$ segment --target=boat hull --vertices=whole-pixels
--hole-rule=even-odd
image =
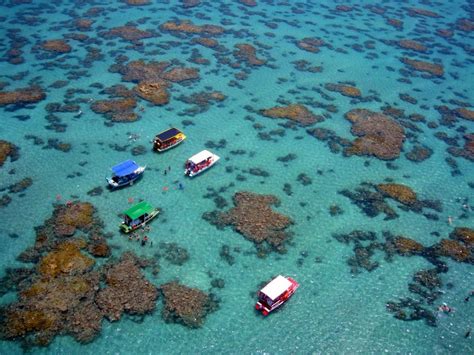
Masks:
[[[198,175],[212,167],[216,162],[213,162],[207,166],[195,172],[190,170],[186,169],[184,173],[186,176],[193,177]]]
[[[122,182],[118,182],[114,181],[112,177],[110,177],[106,178],[106,180],[110,189],[117,189],[125,187],[131,185],[142,177],[146,167],[140,167],[134,174],[134,176],[127,180]]]
[[[190,168],[186,168],[184,171],[184,175],[189,177],[193,177],[202,173],[210,168],[217,163],[220,159],[220,157],[212,153],[208,156],[212,158],[212,162],[211,160],[208,165],[203,166],[201,169],[197,170],[192,169]]]
[[[264,302],[260,300],[256,302],[255,308],[257,311],[261,311],[261,313],[265,316],[281,307],[284,304],[291,298],[297,289],[298,289],[299,285],[295,280],[289,277],[286,278],[291,282],[291,287],[283,294],[281,298],[270,306]]]
[[[175,144],[168,146],[170,147],[162,148],[157,148],[155,144],[154,147],[155,148],[153,148],[156,152],[161,153],[176,147],[177,146],[182,143],[185,139],[185,137],[184,137],[173,143]]]
[[[157,208],[149,215],[150,216],[141,223],[133,226],[130,226],[122,222],[119,227],[120,227],[121,231],[127,234],[136,230],[142,227],[148,223],[156,217],[160,212],[161,211]]]

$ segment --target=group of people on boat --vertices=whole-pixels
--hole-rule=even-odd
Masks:
[[[207,159],[197,164],[194,163],[190,161],[187,161],[185,167],[187,171],[191,172],[191,171],[195,173],[204,168],[205,168],[210,165],[212,161],[212,157],[208,157]]]

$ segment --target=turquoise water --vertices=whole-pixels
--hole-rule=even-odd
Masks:
[[[385,105],[424,115],[427,122],[438,122],[441,117],[435,106],[473,108],[473,32],[462,31],[453,24],[459,19],[474,16],[473,3],[458,0],[450,3],[405,2],[389,1],[384,3],[385,15],[374,14],[367,6],[379,3],[367,1],[343,3],[354,7],[350,12],[337,11],[335,2],[301,2],[297,4],[259,1],[256,7],[247,7],[239,3],[202,1],[199,6],[183,9],[181,2],[153,1],[151,5],[131,7],[122,2],[55,1],[54,5],[40,1],[10,6],[16,1],[2,1],[2,54],[12,47],[6,32],[15,28],[28,42],[22,47],[24,63],[16,65],[1,61],[0,81],[8,84],[2,91],[11,91],[37,81],[46,90],[47,98],[26,108],[1,107],[0,138],[21,147],[19,160],[8,161],[0,168],[1,188],[30,176],[34,182],[22,195],[9,192],[12,202],[1,209],[1,268],[25,266],[15,258],[35,241],[35,228],[51,215],[56,198],[89,201],[96,206],[117,256],[130,249],[140,255],[152,257],[159,242],[175,242],[188,250],[191,259],[180,267],[161,260],[159,276],[146,275],[157,286],[176,279],[188,286],[210,291],[212,277],[225,279],[225,288],[211,290],[221,299],[219,310],[208,315],[201,329],[188,329],[181,325],[165,323],[161,317],[162,302],[159,298],[156,310],[139,324],[126,317],[113,323],[103,320],[101,335],[90,344],[80,345],[70,337],[58,337],[46,348],[33,348],[34,353],[291,353],[473,353],[474,338],[464,336],[474,321],[473,301],[463,302],[474,285],[473,265],[444,258],[450,270],[440,275],[442,295],[431,305],[425,306],[438,315],[437,327],[429,327],[423,320],[406,322],[394,318],[386,309],[386,302],[408,297],[418,298],[407,289],[415,271],[434,267],[422,257],[396,257],[389,263],[380,250],[370,259],[381,264],[374,271],[351,274],[347,259],[353,255],[353,245],[340,244],[332,235],[360,230],[383,232],[406,236],[427,246],[447,237],[454,227],[474,228],[473,213],[461,205],[473,203],[473,161],[448,155],[447,145],[433,135],[443,131],[463,145],[462,130],[473,133],[473,122],[459,117],[451,127],[430,128],[426,123],[417,123],[416,141],[434,151],[430,158],[417,164],[404,157],[414,144],[409,136],[398,159],[391,162],[397,169],[373,157],[346,157],[331,152],[325,143],[309,135],[305,127],[285,128],[283,136],[271,135],[273,140],[260,140],[258,133],[280,129],[285,121],[261,116],[256,111],[288,103],[303,103],[314,113],[328,117],[313,127],[329,128],[344,138],[354,139],[344,113],[358,107],[380,112]],[[109,98],[90,84],[135,86],[108,70],[118,54],[147,61],[179,60],[183,66],[200,68],[200,80],[172,85],[170,103],[160,107],[138,100],[143,109],[137,122],[106,125],[107,119],[91,110],[89,102]],[[209,188],[219,189],[233,183],[222,195],[232,207],[232,194],[242,191],[276,195],[282,203],[274,209],[295,221],[289,229],[294,235],[285,254],[273,253],[258,259],[254,245],[228,227],[220,231],[201,218],[203,213],[217,209],[213,201],[204,197]],[[388,178],[411,187],[421,199],[441,200],[443,208],[437,221],[393,206],[400,218],[386,221],[382,214],[371,219],[338,191],[356,189],[362,182],[381,183]],[[129,207],[128,199],[145,199],[163,209],[150,234],[156,246],[143,248],[118,233],[119,213]],[[261,282],[278,273],[293,276],[302,286],[283,309],[264,319],[254,312],[255,292]],[[190,20],[195,24],[222,25],[227,32],[214,38],[227,50],[220,52],[192,43],[193,36],[175,36],[159,29],[161,24],[172,19]],[[148,167],[142,180],[129,188],[114,192],[106,191],[103,179],[112,165],[131,157],[131,148],[140,145],[147,147],[145,153],[132,158]],[[69,34],[82,32],[73,27],[73,19],[84,16],[92,6],[105,9],[91,20],[90,43],[67,39],[73,51],[48,58],[39,46],[44,40],[66,38]],[[183,179],[182,168],[185,159],[205,148],[205,142],[226,139],[225,148],[210,148],[222,158],[218,165],[194,180]],[[61,134],[47,129],[46,104],[53,102],[65,103],[67,89],[84,89],[73,98],[82,98],[80,118],[73,113],[55,113],[67,127]],[[410,77],[411,83],[403,82],[401,57],[443,63],[445,74],[440,78]],[[189,138],[181,146],[159,155],[148,149],[155,134],[170,126],[181,127]],[[127,40],[102,38],[102,31],[129,23],[153,32],[136,51]],[[234,68],[219,62],[219,57],[237,61],[232,54],[237,43],[253,44],[258,58],[267,60],[267,66]],[[192,106],[177,98],[204,91],[220,91],[228,98],[191,117],[184,111]],[[361,91],[363,99],[358,101],[324,89],[326,83],[349,82]],[[56,138],[73,146],[67,153],[35,145],[24,136],[29,133],[43,139]],[[317,54],[301,50],[294,43],[306,37],[321,37],[326,43]],[[402,49],[388,41],[414,39],[429,47],[425,54]],[[82,63],[88,46],[100,48],[103,58],[84,68]],[[305,59],[313,66],[322,66],[322,73],[298,72],[292,62]],[[439,18],[408,16],[408,8],[423,8],[443,15]],[[195,48],[210,62],[209,66],[186,62]],[[1,353],[21,353],[20,343],[1,341]],[[236,262],[231,266],[218,255],[223,245],[229,245]],[[444,301],[456,310],[451,315],[437,314],[436,309]],[[270,174],[267,178],[247,174],[250,168],[262,168]],[[437,36],[436,29],[454,29],[450,40]],[[386,23],[388,18],[403,20],[403,28],[398,30]],[[460,173],[455,175],[444,159],[454,157]],[[305,186],[296,180],[301,172],[311,177],[312,184]],[[76,79],[67,79],[70,70],[86,70],[85,75]],[[335,203],[343,209],[342,215],[331,216],[328,208]],[[229,86],[242,69],[248,73],[247,79]],[[405,92],[419,101],[410,105],[398,97]],[[99,185],[105,189],[101,196],[91,196],[86,193]],[[276,158],[295,153],[296,159],[283,164]],[[63,89],[48,87],[58,80],[69,80]],[[338,112],[330,113],[317,103],[336,105]],[[5,304],[15,299],[11,292],[0,300]],[[291,184],[291,196],[283,191],[285,182]],[[126,151],[115,151],[113,145],[127,146]],[[184,190],[176,190],[176,180],[184,183]],[[129,140],[130,132],[139,135],[136,141]],[[29,115],[29,120],[19,120],[17,115]],[[171,166],[170,174],[164,175],[163,168]],[[327,101],[318,89],[333,98]],[[448,216],[454,217],[452,227],[447,222]],[[246,152],[240,155],[230,153],[240,149]],[[269,28],[266,23],[276,23],[278,28]],[[28,26],[24,20],[39,20]],[[373,40],[373,49],[363,44]],[[193,125],[183,125],[182,120],[192,121]],[[265,127],[256,131],[256,123]],[[236,179],[239,173],[247,180]]]

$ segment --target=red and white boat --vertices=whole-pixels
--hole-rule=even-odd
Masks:
[[[201,173],[209,168],[215,164],[220,158],[220,157],[206,150],[203,150],[190,158],[186,161],[185,166],[185,170],[184,174],[187,176],[192,177]]]
[[[282,305],[292,296],[299,286],[299,285],[295,280],[290,277],[286,277],[279,275],[271,281],[263,288],[258,292],[258,300],[255,306],[256,310],[261,310],[262,314],[266,316],[271,312],[278,308]]]

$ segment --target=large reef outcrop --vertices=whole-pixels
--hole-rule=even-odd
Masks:
[[[97,304],[109,320],[114,321],[119,320],[121,316],[125,312],[132,315],[143,315],[154,310],[158,292],[156,288],[141,274],[139,261],[132,253],[124,253],[118,262],[111,263],[105,267],[104,273],[105,282],[107,286],[99,291],[95,300]]]
[[[292,104],[287,106],[283,106],[260,110],[260,112],[263,116],[273,118],[281,118],[291,120],[305,126],[310,125],[314,123],[322,121],[324,117],[313,114],[306,106],[300,104]]]
[[[133,110],[137,105],[137,101],[133,98],[123,98],[121,99],[99,100],[92,103],[91,108],[94,112],[103,114],[109,119],[113,122],[132,122],[138,120],[138,116]]]
[[[168,322],[178,323],[191,328],[198,328],[202,326],[205,316],[219,307],[218,306],[217,302],[209,295],[198,289],[188,287],[176,282],[170,282],[163,285],[160,288],[164,301],[164,306],[162,312],[162,316],[165,321]]]
[[[0,92],[0,106],[11,105],[9,104],[24,105],[34,103],[44,100],[47,96],[41,87],[33,85],[33,86],[17,89],[13,91],[8,91]]]
[[[97,217],[95,208],[89,203],[75,201],[56,205],[52,215],[42,226],[36,228],[36,243],[20,255],[19,260],[35,264],[32,268],[12,269],[0,282],[2,293],[16,291],[18,295],[17,300],[2,307],[0,311],[0,338],[8,340],[18,340],[26,347],[47,345],[58,335],[70,335],[79,342],[84,343],[90,342],[99,335],[104,317],[113,320],[119,319],[122,313],[144,315],[154,309],[158,291],[150,282],[146,280],[139,270],[143,265],[134,255],[126,254],[120,259],[109,261],[103,269],[98,269],[94,258],[86,252],[95,246],[101,245],[109,248],[102,231],[102,223]],[[110,252],[100,256],[107,258]],[[105,288],[101,283],[101,279],[105,280]]]
[[[293,223],[289,217],[274,211],[271,206],[280,204],[279,200],[276,196],[270,195],[263,195],[243,191],[245,192],[238,192],[233,196],[233,200],[235,207],[226,212],[222,212],[216,211],[204,214],[202,217],[218,227],[232,226],[236,232],[241,234],[247,239],[253,242],[259,251],[261,256],[268,252],[268,248],[281,252],[285,252],[285,244],[291,235],[286,229]]]
[[[382,160],[392,160],[398,158],[400,154],[405,136],[403,127],[395,121],[383,114],[364,109],[355,109],[345,113],[345,118],[352,123],[351,133],[358,137],[353,141],[351,146],[346,148],[344,152],[347,156],[356,155],[364,155],[373,156]]]

